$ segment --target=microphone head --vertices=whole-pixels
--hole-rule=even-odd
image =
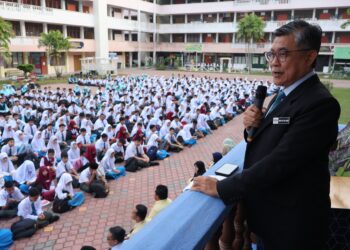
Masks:
[[[256,90],[256,98],[261,99],[265,99],[266,97],[267,91],[267,87],[262,85],[259,85]]]

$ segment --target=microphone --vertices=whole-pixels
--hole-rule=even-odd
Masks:
[[[267,87],[262,85],[259,85],[257,88],[255,97],[254,101],[254,105],[259,109],[261,110],[263,106],[264,100],[265,100],[267,91]],[[253,140],[253,136],[255,132],[256,128],[252,127],[248,129],[247,130],[247,135],[248,133],[247,140],[248,142],[252,142]]]

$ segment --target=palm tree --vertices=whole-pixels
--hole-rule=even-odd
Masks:
[[[247,15],[239,21],[237,35],[238,39],[243,39],[246,44],[246,60],[248,71],[250,72],[252,64],[252,59],[251,61],[252,56],[250,52],[251,46],[254,42],[260,41],[264,36],[264,30],[265,24],[264,20],[260,17],[257,16],[253,13]]]
[[[70,49],[71,45],[70,46],[69,38],[65,38],[61,32],[57,30],[53,30],[48,33],[41,33],[41,35],[39,41],[39,47],[46,47],[46,52],[47,50],[48,57],[53,59],[53,64],[56,74],[57,78],[58,77],[62,75],[62,70],[59,64],[59,60],[61,57],[63,51],[66,52]]]
[[[11,41],[10,40],[11,38],[15,36],[15,34],[12,27],[12,24],[6,21],[2,18],[0,16],[0,56],[7,58],[10,56],[9,45]]]
[[[340,28],[345,29],[349,24],[350,26],[350,20],[348,20],[340,26],[342,27]],[[347,14],[350,15],[350,8],[347,9]]]

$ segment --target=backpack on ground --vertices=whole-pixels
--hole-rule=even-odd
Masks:
[[[23,238],[32,236],[37,230],[37,223],[35,220],[29,219],[23,219],[21,220],[16,222],[11,225],[11,230],[13,234],[13,240],[17,240]]]

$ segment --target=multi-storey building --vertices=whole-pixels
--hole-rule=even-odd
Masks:
[[[253,67],[262,68],[266,63],[262,52],[269,49],[272,38],[272,32],[278,27],[291,20],[298,19],[303,19],[320,25],[323,31],[322,46],[317,70],[322,71],[324,67],[332,65],[335,48],[342,47],[350,47],[350,25],[343,30],[340,25],[350,18],[346,11],[350,4],[348,0],[319,1],[315,0],[237,0],[233,1],[219,0],[153,0],[147,1],[133,0],[8,0],[0,2],[0,16],[12,23],[16,37],[11,40],[10,49],[12,53],[12,59],[8,62],[0,61],[0,76],[3,76],[21,63],[31,63],[35,65],[35,72],[43,74],[54,73],[53,68],[45,53],[45,48],[38,48],[38,41],[40,33],[52,30],[59,30],[66,36],[71,37],[72,47],[66,55],[62,56],[60,64],[64,66],[66,72],[79,72],[81,68],[81,58],[86,57],[106,58],[117,55],[119,60],[118,67],[140,67],[144,65],[153,64],[162,58],[178,58],[182,65],[203,63],[210,64],[230,61],[234,67],[240,67],[245,64],[245,57],[246,47],[243,40],[238,39],[237,33],[238,21],[247,13],[254,13],[265,20],[264,39],[253,45],[251,51],[253,55]],[[337,60],[342,64],[348,61]]]

